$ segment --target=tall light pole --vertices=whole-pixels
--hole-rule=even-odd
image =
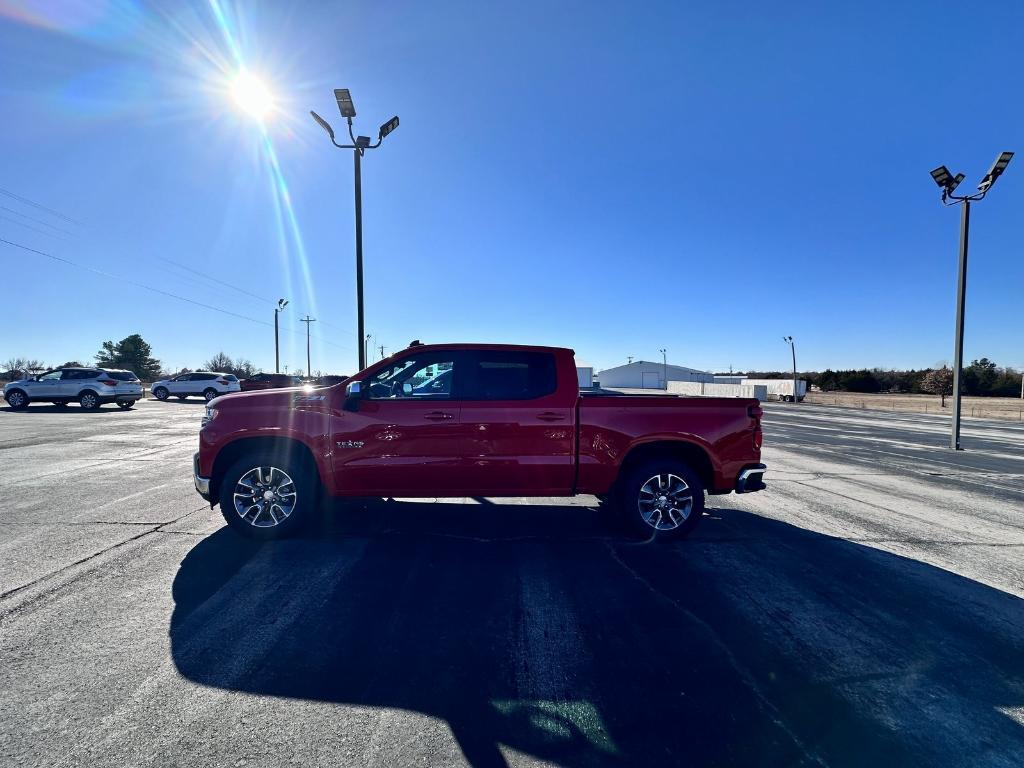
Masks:
[[[278,304],[274,311],[275,348],[275,373],[280,373],[279,350],[279,329],[278,316],[280,312],[282,312],[289,302],[284,299],[279,299]]]
[[[792,336],[784,336],[783,340],[790,345],[791,349],[792,357],[793,398],[792,402],[796,403],[798,394],[797,385],[797,378],[795,354],[795,343]]]
[[[957,196],[952,193],[966,176],[960,172],[954,177],[944,165],[929,172],[933,179],[942,190],[942,201],[944,205],[961,204],[961,213],[954,356],[953,375],[953,411],[950,446],[954,450],[962,450],[960,437],[961,421],[961,390],[963,341],[970,211],[971,202],[983,199],[997,179],[1002,175],[1013,156],[1014,152],[1001,152],[977,188],[977,193],[970,195]]]
[[[312,377],[311,368],[310,345],[310,331],[311,323],[317,321],[308,315],[299,321],[307,324],[307,364],[306,375]]]
[[[310,112],[315,121],[327,132],[333,144],[340,149],[352,149],[354,161],[355,238],[356,258],[357,328],[359,370],[366,368],[366,352],[364,344],[363,260],[362,249],[361,159],[365,150],[378,148],[385,137],[399,126],[399,118],[395,116],[379,127],[377,143],[371,145],[371,139],[366,136],[355,136],[353,132],[352,119],[357,115],[348,89],[335,89],[334,94],[342,117],[346,119],[351,144],[347,145],[340,144],[336,141],[333,127],[315,112]]]
[[[659,350],[663,356],[663,375],[664,387],[667,392],[668,387],[667,370],[667,363],[666,350],[667,349],[663,348]]]

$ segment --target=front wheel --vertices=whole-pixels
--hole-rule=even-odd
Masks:
[[[685,538],[695,529],[704,511],[704,487],[698,475],[684,462],[673,459],[657,459],[647,461],[628,471],[620,490],[620,508],[626,516],[626,521],[638,536],[653,540],[678,539]]]
[[[315,469],[310,467],[295,454],[275,451],[259,451],[240,459],[233,464],[222,477],[219,490],[219,501],[221,512],[229,526],[247,537],[264,540],[283,538],[296,532],[313,517],[318,498],[318,481]]]
[[[169,390],[164,387],[158,387],[152,390],[152,394],[157,400],[162,401],[166,400],[169,394]]]
[[[6,393],[5,398],[10,407],[17,410],[26,408],[28,406],[29,400],[26,394],[22,390],[15,389]]]
[[[207,402],[211,401],[218,396],[218,392],[212,388],[207,388],[203,393],[203,397]]]

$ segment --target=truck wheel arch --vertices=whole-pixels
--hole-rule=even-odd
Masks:
[[[318,465],[309,446],[300,440],[292,438],[267,436],[265,437],[248,437],[235,440],[222,447],[217,453],[211,475],[211,494],[214,499],[218,498],[221,479],[226,471],[241,457],[248,453],[259,451],[279,452],[283,456],[294,457],[310,467],[323,487],[324,479],[320,473]]]
[[[702,446],[685,440],[655,440],[634,445],[627,453],[620,465],[617,480],[625,476],[636,465],[649,460],[667,458],[677,459],[685,463],[699,476],[706,489],[714,488],[714,468],[707,452]]]

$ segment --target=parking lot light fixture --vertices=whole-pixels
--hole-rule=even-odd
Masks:
[[[335,139],[335,134],[331,125],[314,111],[309,112],[314,119],[325,131],[333,142]]]
[[[393,131],[399,126],[399,120],[398,116],[395,116],[381,126],[380,126],[378,138],[381,140]]]
[[[356,116],[356,113],[349,89],[335,89],[334,92],[340,114],[349,121]]]
[[[987,191],[1003,173],[1008,165],[1014,154],[1013,152],[1003,151],[996,159],[986,175],[978,186],[979,191]]]
[[[953,178],[947,167],[943,165],[935,169],[930,172],[933,179],[940,188],[948,188],[949,185]]]
[[[350,91],[346,89],[335,89],[334,94],[341,115],[346,119],[350,144],[339,144],[331,125],[314,111],[309,112],[313,118],[328,135],[336,148],[353,150],[354,167],[355,230],[357,313],[358,370],[362,370],[366,367],[367,357],[364,341],[365,332],[363,290],[362,215],[361,188],[361,159],[366,150],[378,148],[385,137],[399,126],[399,116],[394,116],[380,127],[376,143],[371,143],[370,137],[354,135],[352,121],[356,114]]]
[[[962,173],[951,179],[945,165],[931,171],[931,176],[942,189],[942,202],[946,205],[961,204],[961,219],[958,268],[956,319],[954,346],[953,381],[953,411],[951,427],[950,447],[954,450],[962,450],[960,435],[961,427],[961,382],[962,378],[964,322],[969,231],[971,202],[982,200],[1005,170],[1013,156],[1013,151],[1001,152],[979,185],[977,193],[970,195],[956,195],[952,193],[964,177]]]

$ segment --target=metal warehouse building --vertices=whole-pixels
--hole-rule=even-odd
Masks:
[[[666,389],[665,374],[669,381],[688,381],[712,383],[715,379],[713,375],[703,371],[676,365],[665,365],[660,362],[641,361],[603,370],[597,377],[602,387],[627,388]]]

